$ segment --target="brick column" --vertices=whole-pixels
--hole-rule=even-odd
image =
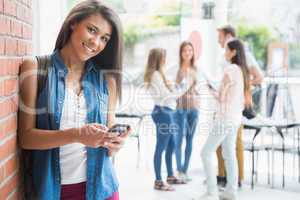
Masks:
[[[17,130],[18,86],[18,77],[19,65],[25,57],[31,55],[32,51],[32,0],[0,0],[0,200],[11,200],[18,199],[19,188],[17,142],[16,130]]]

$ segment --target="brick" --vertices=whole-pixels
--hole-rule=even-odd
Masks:
[[[3,8],[4,4],[4,0],[0,0],[0,12],[2,13],[4,10],[4,6]]]
[[[0,55],[4,55],[5,51],[5,42],[4,38],[0,38]],[[0,64],[0,66],[1,66],[1,65]]]
[[[0,59],[0,76],[3,75],[17,75],[19,72],[19,67],[22,61],[22,59],[20,58],[18,59]]]
[[[18,4],[17,7],[17,18],[21,20],[23,20],[25,16],[25,9],[22,5]]]
[[[22,56],[26,55],[26,47],[27,43],[23,41],[18,41],[17,44],[17,54],[18,56]]]
[[[4,0],[4,14],[10,15],[12,16],[16,16],[16,2],[13,0]]]
[[[32,37],[32,27],[27,25],[23,25],[22,30],[22,37],[25,39],[31,39]]]
[[[23,15],[24,13],[24,15],[22,20],[27,23],[30,24],[32,24],[33,15],[32,14],[32,10],[28,8],[25,8],[24,11]]]
[[[11,21],[11,27],[10,32],[12,36],[22,37],[22,24],[20,22],[16,21]]]
[[[4,117],[12,113],[15,113],[17,111],[18,105],[18,96],[16,95],[8,99],[1,102],[0,103],[0,118]],[[1,154],[1,149],[0,152]]]
[[[0,146],[0,160],[2,160],[13,154],[17,151],[17,139],[16,134],[15,136],[6,141],[5,143]]]
[[[17,54],[17,40],[15,39],[8,39],[8,37],[5,41],[5,55],[9,56],[13,56]]]
[[[10,79],[2,81],[0,83],[0,96],[8,96],[13,94],[17,92],[17,87],[18,83],[17,79]]]
[[[0,182],[2,182],[8,177],[12,175],[18,168],[18,159],[16,155],[15,155],[3,164],[2,165],[1,167],[0,165]]]
[[[0,124],[0,140],[9,135],[12,133],[15,133],[17,129],[17,115],[12,115],[14,116],[11,116],[2,122]]]
[[[0,189],[0,199],[2,200],[3,198],[3,200],[7,199],[8,195],[13,192],[18,185],[18,174],[15,175],[9,179],[7,183],[3,186]]]
[[[32,53],[32,44],[30,43],[29,42],[26,46],[26,55],[31,55]]]
[[[10,33],[10,20],[4,17],[0,17],[0,34],[1,34],[5,35]]]

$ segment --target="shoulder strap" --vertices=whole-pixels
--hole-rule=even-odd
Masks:
[[[49,55],[45,55],[41,56],[36,56],[37,61],[38,65],[37,75],[38,83],[38,94],[40,94],[42,90],[45,86],[47,78],[48,70],[49,67],[51,67],[51,56]]]

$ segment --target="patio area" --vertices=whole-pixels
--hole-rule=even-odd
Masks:
[[[142,140],[141,155],[138,168],[137,165],[137,147],[135,138],[130,138],[122,150],[116,158],[115,165],[120,184],[120,198],[127,200],[191,200],[195,197],[200,196],[205,192],[206,186],[204,183],[204,175],[200,158],[200,151],[205,140],[205,136],[201,135],[196,135],[194,143],[194,148],[190,172],[189,174],[192,179],[192,181],[185,185],[176,186],[176,191],[172,192],[165,192],[157,191],[153,189],[154,174],[153,169],[152,162],[155,138],[150,134],[148,135],[144,135]],[[282,189],[281,184],[281,159],[279,154],[276,154],[276,161],[275,165],[276,171],[274,188],[267,184],[267,175],[265,159],[266,161],[266,155],[262,153],[259,159],[258,181],[255,185],[252,191],[250,183],[251,166],[249,153],[245,153],[245,180],[242,189],[239,190],[238,194],[239,200],[263,200],[267,199],[278,200],[300,200],[300,184],[297,180],[297,174],[293,174],[292,163],[293,156],[289,156],[286,159],[287,163],[291,163],[287,166],[286,173],[286,185],[285,189]]]

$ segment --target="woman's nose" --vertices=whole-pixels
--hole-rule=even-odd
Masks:
[[[102,50],[104,47],[105,46],[104,41],[102,41],[100,36],[96,36],[92,38],[91,37],[90,42],[93,47],[94,48],[98,50],[98,49]]]

